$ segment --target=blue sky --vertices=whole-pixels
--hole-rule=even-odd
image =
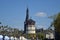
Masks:
[[[60,0],[0,0],[0,20],[2,23],[2,25],[9,25],[11,27],[20,29],[24,29],[24,20],[25,20],[27,5],[29,10],[29,15],[32,19],[36,21],[36,28],[48,28],[50,26],[52,19],[50,19],[47,17],[58,13],[59,11],[60,13]]]

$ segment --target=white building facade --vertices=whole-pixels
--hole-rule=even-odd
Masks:
[[[49,32],[49,33],[46,34],[46,38],[49,39],[54,39],[54,33]]]

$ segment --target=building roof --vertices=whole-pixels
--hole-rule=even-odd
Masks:
[[[31,19],[28,19],[27,22],[27,24],[32,25],[36,24],[35,23],[35,21]]]

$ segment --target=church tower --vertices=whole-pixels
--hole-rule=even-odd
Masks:
[[[26,18],[24,24],[24,33],[26,33],[26,30],[27,22],[29,18],[29,12],[28,14],[29,11],[27,7],[26,14]]]
[[[26,18],[24,24],[24,33],[27,34],[35,34],[35,21],[29,18],[29,11],[27,7],[26,14]]]

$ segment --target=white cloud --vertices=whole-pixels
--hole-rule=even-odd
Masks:
[[[38,12],[38,14],[37,12],[35,16],[40,17],[46,17],[48,15],[44,12]]]

